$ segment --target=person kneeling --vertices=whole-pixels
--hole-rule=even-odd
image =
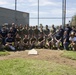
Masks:
[[[23,38],[23,43],[24,49],[29,49],[29,40],[28,35],[24,35],[26,36]]]
[[[45,40],[45,36],[44,38],[43,34],[40,34],[39,38],[38,39],[38,47],[43,48],[45,47],[45,42],[46,44]]]
[[[30,40],[30,49],[35,48],[36,47],[37,39],[33,34]]]
[[[7,38],[5,40],[5,44],[6,42],[5,47],[7,49],[15,50],[14,43],[14,38],[10,36],[12,35],[10,34],[11,33],[7,34]]]
[[[76,37],[74,32],[71,32],[69,40],[70,41],[70,45],[72,49],[72,50],[76,51]]]

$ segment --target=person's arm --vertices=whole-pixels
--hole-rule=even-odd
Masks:
[[[60,42],[62,38],[60,38],[59,40]]]
[[[13,42],[6,42],[6,44],[10,45],[11,43],[11,46]]]
[[[41,42],[41,43],[45,41],[45,40],[44,38]]]
[[[42,42],[40,43],[45,42],[45,36],[42,41],[40,41]]]
[[[66,39],[64,39],[63,42],[66,42]]]
[[[71,36],[69,39],[70,42],[72,42]]]
[[[58,41],[56,38],[55,36],[55,40]]]
[[[63,43],[64,45],[66,41],[66,37],[63,41]]]

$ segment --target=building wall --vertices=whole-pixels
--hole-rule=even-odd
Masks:
[[[5,23],[12,24],[10,23],[15,23],[19,25],[20,24],[24,25],[29,24],[29,13],[18,11],[15,12],[15,10],[8,9],[0,7],[0,25],[4,24]]]

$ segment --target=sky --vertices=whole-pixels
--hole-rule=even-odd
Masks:
[[[61,25],[62,23],[62,18],[61,20],[62,16],[62,0],[39,0],[39,19],[40,17],[39,23],[45,25],[43,26],[47,25],[51,26],[52,24],[57,25]],[[30,20],[29,24],[32,25],[38,25],[38,18],[37,20],[38,16],[38,0],[17,0],[17,10],[19,11],[28,12],[30,15],[29,19],[30,17],[29,21]],[[76,14],[76,7],[75,9],[76,5],[76,0],[66,0],[66,17],[70,17],[68,18],[66,18],[66,23],[70,22],[68,21],[71,20],[72,16]],[[11,9],[15,9],[15,0],[0,0],[0,7],[3,7]]]

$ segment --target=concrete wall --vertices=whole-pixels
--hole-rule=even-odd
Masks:
[[[5,23],[10,23],[8,24],[14,23],[19,24],[17,25],[22,24],[24,25],[29,24],[29,13],[18,11],[15,12],[15,10],[8,9],[0,7],[0,25],[4,24]]]

